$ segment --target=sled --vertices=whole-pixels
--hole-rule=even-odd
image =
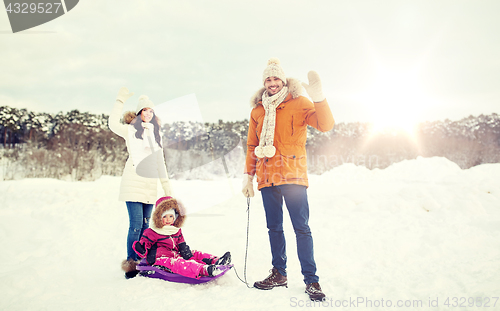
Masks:
[[[171,282],[191,284],[200,284],[215,280],[222,276],[234,266],[232,265],[222,265],[218,267],[222,272],[216,276],[210,277],[201,277],[197,279],[184,276],[170,272],[166,268],[158,266],[154,266],[148,265],[144,258],[136,267],[136,268],[141,276],[160,279]]]

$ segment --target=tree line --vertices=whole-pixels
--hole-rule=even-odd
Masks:
[[[0,110],[0,178],[7,179],[34,178],[53,178],[73,180],[94,180],[103,175],[120,176],[127,157],[126,147],[123,139],[111,132],[107,124],[108,116],[104,114],[94,114],[73,110],[66,113],[49,114],[2,106]],[[392,130],[374,131],[369,123],[337,123],[332,131],[322,133],[311,127],[308,128],[307,149],[309,172],[319,174],[345,163],[352,163],[365,166],[370,169],[387,167],[393,163],[422,156],[426,157],[437,156],[446,157],[465,169],[479,164],[500,162],[500,117],[496,114],[473,116],[456,121],[447,120],[420,123],[414,133]],[[163,125],[162,131],[164,151],[170,178],[208,178],[212,175],[240,176],[243,171],[248,120],[236,121],[220,121],[215,123],[187,122],[176,122]]]

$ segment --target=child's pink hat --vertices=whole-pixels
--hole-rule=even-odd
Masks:
[[[156,202],[155,207],[159,205],[162,202],[170,199],[174,199],[170,196],[167,196],[159,198]]]

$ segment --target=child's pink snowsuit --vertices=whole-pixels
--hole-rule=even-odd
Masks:
[[[182,234],[181,228],[186,217],[186,213],[183,205],[178,201],[171,197],[163,197],[157,200],[150,224],[150,228],[146,229],[139,241],[134,242],[133,247],[134,251],[142,258],[146,258],[149,265],[160,265],[170,269],[173,273],[192,278],[200,278],[200,272],[205,275],[206,271],[202,271],[204,265],[212,265],[215,260],[215,256],[197,251],[191,251],[187,245]],[[163,214],[173,209],[175,216],[175,220],[172,226],[164,226],[162,220]]]
[[[143,235],[139,241],[134,242],[133,247],[134,251],[142,258],[155,256],[155,260],[154,265],[160,265],[169,269],[174,273],[193,278],[200,278],[200,273],[204,265],[211,263],[215,256],[205,253],[200,252],[195,250],[191,251],[192,255],[189,259],[184,259],[180,253],[179,245],[183,245],[187,246],[181,231],[183,230],[179,229],[176,234],[168,235],[163,235],[156,232],[153,229],[149,228],[144,231]],[[146,254],[142,254],[136,250],[136,244],[139,243],[144,245],[146,250]],[[208,259],[207,262],[203,262],[202,259]],[[154,254],[151,252],[157,252]]]

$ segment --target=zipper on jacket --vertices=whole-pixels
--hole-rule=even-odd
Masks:
[[[293,122],[294,124],[293,120],[294,122],[293,118],[293,114],[292,117],[291,126],[292,130],[291,134],[293,137],[294,133],[294,129]]]
[[[172,242],[173,246],[172,249],[175,249],[176,247],[175,241],[173,239],[171,235],[170,238]]]

